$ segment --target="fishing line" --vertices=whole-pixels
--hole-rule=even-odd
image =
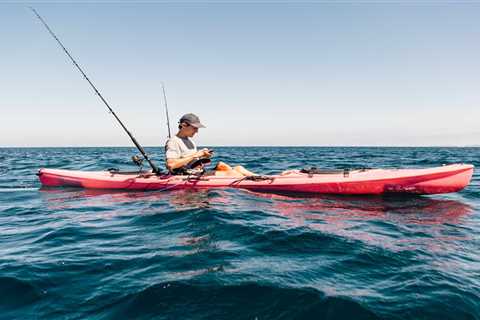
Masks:
[[[91,81],[66,48],[51,29],[43,18],[39,14],[33,7],[29,7],[32,11],[42,23],[50,34],[56,41],[73,63],[76,68],[80,71],[84,78],[90,85],[98,96],[118,122],[125,131],[147,162],[149,163],[154,173],[158,174],[162,173],[160,169],[156,166],[148,156],[142,146],[141,146],[119,118],[110,106],[106,100],[101,94]]]

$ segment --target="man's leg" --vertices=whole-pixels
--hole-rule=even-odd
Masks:
[[[245,176],[256,176],[256,174],[248,170],[242,166],[237,166],[232,169],[237,172]]]
[[[232,167],[227,164],[223,162],[218,162],[218,163],[215,168],[215,176],[230,176],[241,177],[244,176],[240,173],[234,170],[233,169]]]
[[[233,168],[227,164],[223,162],[219,161],[221,162],[218,162],[215,168],[216,171],[229,171],[233,170]]]
[[[237,166],[234,168],[223,162],[219,162],[215,168],[216,172],[215,171],[215,175],[220,176],[254,176],[257,174],[253,174],[255,173],[249,171],[242,166]]]

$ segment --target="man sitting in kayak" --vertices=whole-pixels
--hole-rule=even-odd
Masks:
[[[167,140],[165,147],[166,168],[173,174],[182,174],[186,166],[192,163],[193,161],[203,159],[208,159],[212,156],[213,151],[205,148],[199,151],[191,138],[197,133],[199,128],[206,128],[200,121],[199,117],[194,114],[190,113],[183,115],[179,121],[179,130],[177,134]],[[223,162],[219,162],[216,166],[214,172],[216,176],[236,176],[240,177],[247,176],[255,176],[255,174],[249,171],[242,166],[238,166],[232,167]]]

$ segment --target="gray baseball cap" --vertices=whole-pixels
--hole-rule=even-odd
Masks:
[[[200,121],[199,117],[196,115],[192,113],[189,113],[184,115],[180,118],[179,123],[185,122],[197,128],[205,128],[205,127]]]

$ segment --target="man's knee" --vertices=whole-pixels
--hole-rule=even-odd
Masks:
[[[217,164],[215,169],[218,171],[229,171],[233,169],[229,166],[229,165],[225,163],[220,161],[221,162],[217,162],[219,163]]]

